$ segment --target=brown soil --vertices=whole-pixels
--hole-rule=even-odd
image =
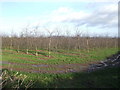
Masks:
[[[36,69],[26,68],[22,69],[24,68],[15,68],[8,66],[10,67],[6,66],[2,66],[1,68],[6,68],[11,70],[20,71],[26,72],[39,73],[63,73],[74,72],[78,72],[86,70],[88,68],[89,64],[94,63],[98,63],[96,62],[92,62],[84,64],[77,63],[73,64],[61,64],[57,65],[49,64],[29,64],[25,63],[27,64],[23,63],[19,63],[7,62],[14,65],[21,65],[34,67],[31,65],[35,65],[33,66],[37,65],[35,66],[38,67],[36,71]],[[47,69],[41,69],[44,68],[53,68],[51,70]]]
[[[0,67],[1,68],[6,68],[12,70],[10,69],[17,71],[31,72],[34,73],[64,73],[73,72],[77,72],[85,70],[88,68],[89,64],[98,63],[96,62],[91,62],[84,64],[79,63],[69,64],[60,64],[56,65],[50,64],[40,64],[39,61],[35,61],[27,58],[25,57],[16,57],[22,60],[30,61],[35,62],[39,63],[38,64],[34,64],[22,63],[5,62],[3,61],[4,64],[10,64],[23,66],[38,67],[37,71],[36,69],[26,68],[23,69],[22,67],[20,68],[13,68],[9,66],[4,66]],[[61,52],[62,54],[66,55],[70,55],[74,56],[83,55],[79,58],[86,57],[87,57],[87,55],[81,54],[66,53]],[[50,56],[52,57],[44,58],[39,57],[36,59],[49,60],[51,58],[56,58],[54,57]],[[41,69],[44,68],[53,68],[49,70],[50,69]],[[21,52],[18,54],[25,54],[27,53],[23,53]],[[48,56],[40,55],[38,56],[42,56],[46,57]],[[59,54],[60,52],[54,52]],[[7,50],[6,50],[8,52],[12,52]],[[34,54],[30,54],[28,55],[32,55]],[[41,51],[43,50],[38,50]],[[19,53],[14,53],[17,54]],[[14,50],[13,52],[15,52]]]

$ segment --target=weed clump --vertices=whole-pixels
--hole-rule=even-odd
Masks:
[[[0,85],[3,89],[6,88],[14,88],[18,90],[18,89],[23,88],[28,89],[26,88],[31,88],[33,84],[33,81],[32,80],[28,81],[27,80],[27,75],[20,74],[19,72],[14,73],[9,71],[5,69],[5,70],[2,71],[0,76],[2,80],[0,84]]]

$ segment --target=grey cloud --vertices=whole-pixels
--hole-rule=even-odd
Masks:
[[[65,22],[69,22],[74,23],[78,26],[85,25],[92,27],[108,28],[113,27],[111,28],[116,28],[118,26],[117,22],[118,24],[117,20],[118,21],[117,17],[118,15],[118,11],[116,10],[109,10],[111,9],[107,10],[104,10],[104,7],[102,11],[102,9],[98,10],[97,10],[93,12],[88,16],[84,18],[80,19],[82,18],[78,19],[80,18],[76,19],[73,18],[68,20],[69,19],[63,21]]]

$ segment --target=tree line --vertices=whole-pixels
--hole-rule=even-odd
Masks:
[[[54,50],[55,51],[56,51],[60,49],[70,50],[75,49],[73,50],[86,49],[89,51],[89,49],[100,48],[117,48],[118,46],[118,38],[114,37],[108,37],[107,35],[103,37],[104,36],[97,36],[91,37],[91,36],[87,34],[83,36],[83,34],[80,30],[80,29],[77,28],[75,33],[73,36],[69,35],[69,33],[67,30],[66,35],[62,35],[59,33],[61,32],[56,29],[56,31],[50,31],[49,29],[45,28],[45,29],[48,33],[48,35],[46,36],[43,34],[38,35],[38,33],[36,32],[38,29],[38,27],[35,27],[34,30],[33,29],[31,33],[30,33],[28,28],[25,28],[23,32],[21,32],[20,36],[14,35],[8,36],[3,35],[1,36],[2,38],[2,48],[16,49],[19,53],[19,50],[23,49],[27,50],[26,51],[27,54],[29,50],[35,50],[37,51],[39,49],[45,49],[49,51],[49,56],[50,54],[50,52]],[[56,34],[53,33],[57,32],[56,33]],[[37,56],[37,53],[36,54]]]

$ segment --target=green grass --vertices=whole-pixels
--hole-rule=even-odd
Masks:
[[[71,50],[74,52],[69,51],[69,52],[64,50],[60,50],[61,53],[51,52],[51,57],[53,58],[46,57],[46,56],[48,52],[46,51],[38,51],[40,52],[39,55],[40,56],[37,56],[33,55],[34,50],[33,53],[31,49],[30,53],[29,51],[30,55],[28,55],[20,51],[20,53],[17,53],[16,50],[12,49],[12,50],[7,49],[9,50],[3,50],[2,55],[2,61],[6,61],[14,63],[27,64],[46,64],[50,65],[49,64],[55,65],[62,64],[60,65],[65,64],[77,64],[75,63],[85,64],[90,62],[94,62],[102,60],[106,58],[106,57],[111,55],[117,52],[118,50],[119,49],[111,48],[101,48],[103,49],[99,48],[101,49],[95,49],[88,52],[85,50],[80,50],[82,51],[78,50],[77,51],[73,50],[75,51]],[[19,67],[22,65],[14,65],[11,67]],[[32,66],[23,66],[22,69],[23,67],[26,68],[30,69],[30,67]],[[76,53],[75,55],[72,53]],[[45,55],[42,54],[45,53]],[[45,68],[48,69],[50,68]]]
[[[22,75],[26,75],[28,76],[26,80],[24,81],[27,82],[31,80],[35,83],[30,87],[33,88],[119,88],[119,79],[118,81],[119,76],[118,75],[120,74],[119,69],[118,67],[114,67],[112,68],[108,68],[89,73],[83,72],[75,73],[59,74],[40,74],[20,72],[18,72],[24,74]],[[17,72],[13,71],[15,72],[10,72],[11,74],[14,73],[14,74]]]
[[[53,51],[51,51],[51,58],[47,57],[48,55],[48,51],[42,50],[38,51],[39,55],[40,56],[36,56],[34,55],[35,51],[34,50],[30,50],[29,53],[30,55],[25,54],[25,50],[21,50],[18,54],[17,51],[14,49],[11,50],[7,49],[2,51],[2,61],[8,61],[6,62],[17,63],[15,64],[10,64],[10,66],[7,64],[2,64],[9,69],[10,68],[27,69],[35,71],[33,70],[45,70],[47,71],[58,70],[61,68],[55,67],[33,67],[32,64],[37,64],[54,65],[73,64],[85,64],[91,62],[96,62],[102,60],[111,55],[116,53],[119,50],[116,48],[95,48],[94,50],[90,50],[88,53],[87,50],[69,50],[71,51],[65,50],[57,50],[57,52]],[[20,70],[19,72],[23,74],[26,74],[28,77],[26,81],[27,82],[29,82],[29,80],[33,80],[34,81],[34,85],[32,87],[38,88],[43,87],[41,88],[48,87],[52,87],[57,88],[61,87],[65,88],[69,87],[73,88],[78,87],[82,88],[91,87],[113,87],[117,88],[118,86],[118,79],[117,81],[118,75],[117,76],[118,70],[118,68],[108,68],[108,69],[96,71],[97,72],[87,73],[83,72],[75,73],[65,73],[59,74],[41,73],[34,73],[23,71]],[[14,70],[10,73],[16,73],[17,71],[18,70]],[[30,65],[27,65],[28,64]]]
[[[69,52],[69,53],[64,54],[65,53],[62,49],[63,53],[63,54],[61,53],[59,53],[51,52],[51,56],[55,57],[54,58],[50,58],[46,57],[47,53],[48,52],[39,52],[40,55],[44,55],[42,56],[38,56],[23,54],[16,54],[16,52],[7,52],[3,50],[3,54],[2,58],[3,62],[5,60],[12,61],[11,59],[14,58],[12,59],[16,58],[17,59],[19,57],[24,57],[30,59],[34,61],[34,60],[39,62],[41,63],[45,62],[44,63],[56,64],[56,62],[59,63],[76,63],[80,62],[78,63],[84,63],[85,61],[85,64],[88,60],[88,62],[94,60],[98,60],[105,59],[106,57],[111,55],[115,53],[116,51],[117,53],[117,49],[113,48],[106,48],[108,49],[104,48],[106,49],[97,49],[93,51],[88,52],[90,53],[83,51],[85,52],[81,51],[78,52],[77,50],[75,53],[80,54],[82,55],[68,55],[72,53]],[[49,59],[49,62],[41,59],[42,60],[38,59],[39,57],[45,59]],[[29,53],[33,54],[34,50],[33,53],[31,50]],[[26,62],[22,60],[21,60],[21,62]],[[42,54],[44,53],[45,55]],[[10,59],[8,59],[9,57]],[[17,61],[19,61],[18,59]],[[82,61],[84,60],[84,62]]]

